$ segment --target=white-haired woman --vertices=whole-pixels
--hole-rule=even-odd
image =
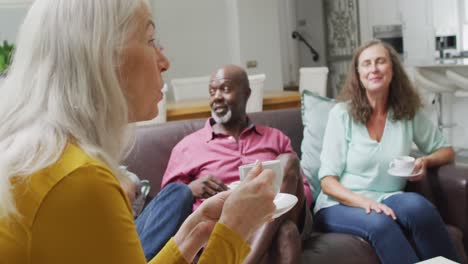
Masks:
[[[161,73],[169,68],[169,63],[154,42],[155,27],[146,0],[35,0],[21,28],[13,63],[3,84],[0,108],[0,263],[111,263],[146,263],[136,232],[128,199],[121,187],[118,165],[127,142],[127,123],[150,119],[157,115],[157,102],[161,100],[163,83]],[[199,263],[241,263],[250,250],[245,242],[254,230],[270,219],[274,209],[271,171],[262,171],[258,165],[250,174],[246,182],[232,192],[224,192],[206,201],[203,207],[187,219],[177,233],[150,263],[190,263],[201,247],[206,246]]]

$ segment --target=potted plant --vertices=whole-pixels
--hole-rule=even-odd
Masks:
[[[13,44],[9,44],[6,40],[2,42],[4,43],[2,44],[0,44],[0,76],[6,73],[6,71],[11,62],[13,53],[14,46]]]

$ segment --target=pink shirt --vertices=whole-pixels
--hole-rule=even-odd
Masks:
[[[212,119],[207,120],[205,127],[187,136],[178,143],[172,151],[168,166],[162,180],[162,188],[166,185],[172,182],[181,182],[187,184],[205,175],[210,174],[222,180],[226,185],[239,180],[239,174],[238,167],[242,165],[252,163],[257,160],[264,161],[276,159],[279,154],[288,153],[295,153],[291,145],[290,139],[280,131],[274,128],[256,125],[252,124],[243,131],[239,137],[238,143],[233,137],[223,134],[217,134],[213,132],[212,125]],[[308,183],[305,177],[303,176],[304,189],[308,207],[310,208],[312,201],[312,194]],[[193,208],[195,210],[202,203],[204,199],[196,199]]]

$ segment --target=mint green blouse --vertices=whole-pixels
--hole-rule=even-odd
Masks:
[[[366,126],[353,120],[348,111],[348,103],[338,103],[330,112],[324,137],[323,146],[320,159],[321,165],[318,176],[320,180],[326,176],[338,176],[341,184],[352,191],[379,202],[394,194],[399,193],[403,190],[406,184],[406,179],[389,175],[387,171],[391,160],[397,156],[410,155],[413,143],[426,155],[448,145],[441,132],[420,109],[412,120],[405,120],[393,121],[391,109],[388,114],[383,134],[380,143],[370,137]],[[317,213],[320,209],[339,204],[336,200],[320,191],[313,211]]]

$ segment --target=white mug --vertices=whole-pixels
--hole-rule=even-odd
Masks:
[[[398,156],[391,161],[389,165],[390,169],[394,170],[396,172],[406,174],[411,174],[415,166],[415,158],[410,156]]]
[[[283,170],[281,165],[280,160],[269,160],[271,161],[266,161],[262,162],[262,168],[265,169],[270,169],[274,172],[275,176],[274,175],[273,185],[275,193],[276,194],[278,194],[283,180]],[[250,164],[239,166],[239,172],[241,182],[245,177],[246,177],[248,173],[255,165],[253,162],[252,164]]]

